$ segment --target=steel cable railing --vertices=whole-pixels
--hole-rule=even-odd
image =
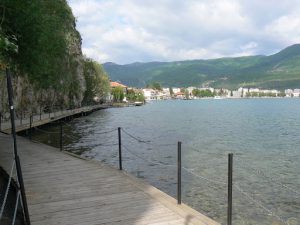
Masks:
[[[222,190],[222,192],[225,192],[224,187],[228,187],[228,183],[218,180],[209,178],[202,176],[199,174],[194,172],[194,170],[183,166],[182,169],[193,176],[197,178],[205,181],[210,184],[210,186],[216,189],[217,190]],[[285,219],[269,209],[260,202],[257,200],[253,198],[245,191],[241,189],[242,188],[236,185],[233,185],[234,189],[235,189],[250,200],[251,202],[255,203],[258,207],[262,208],[265,212],[277,219],[281,222],[287,225],[289,225],[289,224]],[[268,177],[264,172],[250,167],[253,171],[267,179],[269,179],[270,182],[279,184],[282,187],[292,192],[297,195],[300,193],[296,190],[286,185],[274,178]],[[129,153],[142,160],[151,164],[161,166],[166,166],[163,164],[154,162],[154,161],[145,158],[130,150],[128,146],[122,144],[122,148],[123,146]],[[137,141],[137,143],[141,143],[147,145],[152,144],[151,141],[147,141],[135,136],[124,129],[122,129],[123,132],[132,139]],[[195,148],[189,146],[188,148],[193,150],[199,152],[199,150]],[[167,146],[174,146],[174,144],[164,144]],[[172,167],[176,167],[176,165],[167,165]],[[244,167],[247,164],[243,164]],[[157,145],[160,146],[162,145]]]
[[[155,161],[150,160],[143,157],[137,154],[130,150],[129,151],[129,147],[127,147],[127,146],[123,144],[122,147],[124,147],[129,153],[137,158],[138,158],[152,165],[154,165],[166,167],[175,167],[175,168],[178,166],[170,164],[162,163]]]
[[[249,169],[255,173],[256,175],[261,176],[265,179],[267,179],[271,182],[280,186],[283,188],[288,190],[293,193],[297,195],[297,199],[298,198],[300,197],[300,191],[296,190],[296,189],[291,187],[287,185],[282,183],[281,181],[277,179],[267,175],[264,171],[254,168],[251,166],[245,161],[239,158],[237,158],[237,163],[239,163],[239,166],[245,169],[247,170],[245,171],[249,171]]]
[[[128,153],[141,160],[155,166],[170,167],[175,168],[179,166],[177,165],[160,162],[157,160],[147,158],[142,156],[136,152],[132,150],[128,145],[121,143],[121,136],[119,136],[119,142],[106,142],[91,144],[88,146],[93,148],[98,147],[102,147],[115,146],[119,145],[119,160],[123,161],[122,160],[121,155],[122,153],[121,148],[124,148]],[[203,181],[207,182],[210,186],[216,190],[226,193],[225,188],[228,187],[228,183],[220,180],[209,177],[202,176],[193,169],[182,165],[183,172],[184,171],[196,178]],[[176,144],[167,144],[169,143],[161,144],[157,144],[152,141],[143,139],[134,135],[125,129],[121,128],[119,129],[113,129],[101,132],[93,132],[90,134],[97,135],[102,135],[109,134],[115,132],[119,130],[132,140],[139,144],[150,145],[157,147],[164,146],[176,146]],[[270,216],[272,216],[277,219],[284,224],[289,225],[289,223],[282,217],[278,215],[267,207],[261,202],[254,198],[247,192],[238,185],[234,183],[233,188],[239,192],[251,202],[255,204]],[[264,172],[254,168],[250,167],[250,170],[263,177],[269,180],[269,182],[276,183],[282,187],[292,192],[297,195],[300,192],[284,184],[278,180],[274,178],[267,176]],[[242,160],[238,158],[237,162],[240,162],[242,166],[246,168],[247,164],[242,161]],[[73,138],[77,138],[72,135],[64,133],[64,137]],[[95,139],[87,137],[87,138],[82,140],[85,142],[89,142]],[[198,152],[200,150],[194,147],[188,146],[188,148]],[[37,130],[43,132],[47,132],[47,131],[41,129],[37,127]],[[59,134],[59,132],[49,132],[47,133],[52,134]],[[122,167],[119,168],[122,169]]]
[[[11,188],[11,183],[13,178],[13,174],[15,170],[15,160],[12,160],[12,164],[8,180],[6,189],[5,190],[5,191],[2,204],[0,210],[0,222],[1,220],[3,215],[7,200],[8,195]]]
[[[25,111],[21,111],[19,117],[15,119],[16,123],[18,122],[18,124],[24,126],[26,125],[30,127],[32,126],[34,122],[43,120],[44,119],[51,119],[49,120],[56,119],[52,117],[67,115],[67,117],[72,115],[70,114],[75,114],[84,113],[88,111],[93,110],[98,107],[99,107],[99,105],[95,105],[93,106],[89,106],[72,109],[65,110],[61,110],[53,111],[53,109],[48,112],[40,110],[40,112],[39,113],[35,113],[28,111],[25,112],[25,115],[30,115],[27,117],[23,116]],[[10,120],[10,116],[4,118],[3,114],[4,113],[0,112],[0,131],[12,128],[9,122]]]
[[[237,185],[233,185],[233,187],[237,190],[244,196],[249,200],[255,204],[266,212],[268,216],[272,216],[279,220],[281,222],[287,225],[289,225],[289,223],[284,219],[280,216],[279,216],[271,210],[269,209],[265,206],[259,201],[250,196],[250,195],[239,186]]]
[[[133,139],[140,143],[141,143],[154,146],[156,147],[165,146],[176,146],[176,144],[165,144],[163,143],[158,145],[154,143],[152,143],[152,141],[147,140],[143,140],[140,138],[136,137],[133,135],[129,133],[129,132],[122,128],[121,130],[128,136]]]
[[[159,161],[152,158],[150,159],[142,156],[136,152],[132,150],[126,145],[122,144],[122,148],[123,148],[132,155],[136,158],[140,159],[145,162],[147,162],[151,167],[154,166],[169,167],[177,169],[177,176],[179,176],[177,182],[177,196],[178,204],[181,204],[181,171],[179,175],[178,168],[179,170],[178,165],[158,162],[156,161]],[[203,180],[208,183],[208,185],[219,193],[221,192],[226,194],[226,189],[223,188],[227,186],[227,183],[216,180],[210,179],[200,175],[194,172],[193,169],[187,168],[189,167],[180,166],[183,170],[185,172],[196,178],[196,179]],[[139,139],[137,140],[139,143],[143,143],[147,145],[149,144],[149,141],[145,142],[143,139],[135,137],[134,135],[128,132],[126,132],[130,134],[130,138],[135,139],[133,140]],[[221,205],[217,204],[216,207],[218,207],[220,211],[222,209]],[[175,146],[175,144],[165,144],[165,146]]]
[[[20,191],[18,191],[17,194],[15,206],[14,211],[12,223],[12,225],[14,225],[16,220],[17,215],[17,211],[19,203],[20,195]]]
[[[51,141],[51,135],[59,136],[60,147],[61,151],[64,147],[64,139],[67,138],[71,139],[72,140],[76,140],[80,137],[77,137],[69,133],[63,132],[63,128],[61,127],[60,131],[51,131],[39,128],[40,127],[34,127],[34,130],[48,135],[48,143],[52,142]],[[79,138],[85,142],[89,142],[89,147],[92,148],[103,146],[104,147],[114,146],[118,145],[118,143],[113,141],[100,142],[92,143],[94,144],[90,143],[95,141],[95,139],[93,138],[88,138],[90,137],[84,138],[86,137],[81,137]],[[111,130],[104,131],[102,132],[96,132],[92,134],[98,135],[102,135],[111,133],[116,131],[118,129],[113,129]],[[66,125],[70,126],[70,125],[66,123],[62,121],[62,123],[59,123],[60,127],[62,124]],[[55,122],[55,124],[59,124],[56,122]]]
[[[12,184],[15,171],[16,173],[16,184],[14,187],[21,196],[22,210],[26,225],[30,225],[30,221],[25,190],[22,173],[20,160],[17,147],[17,143],[15,123],[15,113],[13,101],[13,92],[10,71],[6,68],[7,85],[8,101],[9,105],[11,129],[12,136],[11,137],[13,142],[12,157],[12,163],[8,179],[7,186],[3,195],[3,201],[0,208],[0,223],[3,218],[4,213],[7,206],[8,196],[12,189]],[[16,197],[16,204],[14,212],[16,212],[19,202],[19,194]],[[14,225],[16,218],[17,213],[13,213],[12,224]]]
[[[276,184],[285,189],[297,195],[293,197],[299,198],[299,196],[300,192],[294,188],[282,183],[282,182],[275,178],[269,176],[263,171],[258,169],[251,166],[244,160],[239,157],[236,157],[236,163],[237,161],[236,167],[238,168],[242,168],[249,173],[249,171],[253,171],[255,175],[261,176],[262,177],[266,180],[272,184]],[[288,224],[288,222],[278,215],[272,211],[267,208],[269,207],[264,206],[263,203],[262,203],[255,199],[251,197],[249,193],[248,193],[244,190],[242,190],[240,186],[233,185],[234,188],[246,197],[247,198],[252,200],[250,201],[254,203],[257,205],[270,215],[272,214],[273,217],[278,219],[281,223]],[[197,149],[189,146],[188,148],[193,150],[197,152],[201,152]],[[215,153],[210,153],[213,154]]]

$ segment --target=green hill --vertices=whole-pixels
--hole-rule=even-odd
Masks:
[[[253,56],[204,60],[196,60],[169,62],[134,63],[125,65],[120,65],[112,63],[106,63],[103,65],[112,80],[118,80],[130,86],[144,87],[148,83],[155,82],[159,82],[164,86],[182,87],[193,86],[202,86],[221,87],[233,89],[242,86],[247,87],[276,88],[280,89],[285,88],[293,88],[300,87],[300,43],[286,48],[278,53],[273,55],[267,56],[257,55],[259,56]]]

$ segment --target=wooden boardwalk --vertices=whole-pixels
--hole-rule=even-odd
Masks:
[[[32,127],[40,126],[48,123],[56,121],[61,119],[70,117],[71,116],[75,116],[80,114],[92,112],[98,110],[107,108],[109,106],[103,105],[97,105],[93,106],[89,106],[68,110],[64,110],[56,112],[49,113],[45,113],[40,115],[35,115],[33,116]],[[28,118],[24,119],[16,119],[15,121],[16,127],[16,131],[18,132],[23,131],[29,129],[30,125],[30,120],[31,119]],[[10,120],[6,120],[8,121],[2,121],[1,123],[0,130],[4,133],[10,134],[11,132],[11,124]]]
[[[175,199],[142,181],[128,174],[98,162],[81,159],[77,156],[64,152],[59,152],[58,149],[38,143],[31,142],[24,138],[18,136],[18,143],[24,179],[32,225],[98,225],[102,224],[129,225],[146,225],[144,224],[159,225],[165,224],[174,225],[189,225],[193,224],[206,225],[216,225],[219,224],[214,221],[183,204],[178,206]],[[0,134],[0,165],[8,172],[12,162],[12,140],[9,135]]]

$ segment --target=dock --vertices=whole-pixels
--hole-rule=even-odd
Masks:
[[[29,129],[31,125],[31,127],[36,127],[56,121],[67,118],[74,117],[81,115],[85,115],[92,112],[99,110],[108,108],[110,106],[104,105],[92,105],[94,106],[89,106],[78,108],[53,112],[32,115],[31,120],[30,117],[26,118],[19,118],[15,120],[16,128],[16,132],[20,132]],[[9,134],[11,133],[11,124],[10,120],[2,121],[1,116],[0,119],[0,131],[4,133]]]
[[[184,204],[178,205],[176,200],[163,192],[143,181],[125,172],[104,164],[97,161],[84,159],[67,152],[61,152],[56,148],[39,143],[30,141],[22,137],[18,137],[17,139],[23,174],[31,222],[32,225],[102,225],[106,224],[121,225],[217,225],[220,224]],[[0,166],[7,171],[10,171],[12,160],[13,149],[11,136],[0,133]]]

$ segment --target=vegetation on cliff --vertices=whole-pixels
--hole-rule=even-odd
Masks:
[[[84,96],[83,103],[87,105],[91,104],[95,101],[103,101],[105,98],[110,92],[110,82],[108,76],[105,72],[100,64],[93,60],[88,58],[85,58],[84,63],[84,75],[86,82],[86,90],[84,94]]]
[[[37,108],[41,108],[46,111],[56,107],[63,108],[81,106],[83,100],[88,101],[91,97],[90,95],[96,91],[103,92],[98,94],[100,95],[107,92],[107,86],[103,90],[104,84],[108,85],[107,78],[100,66],[88,59],[84,60],[81,50],[81,37],[79,33],[76,29],[76,21],[66,0],[45,1],[37,0],[26,1],[20,0],[2,0],[0,6],[0,73],[1,99],[0,110],[5,108],[5,104],[2,99],[5,99],[5,84],[3,77],[5,67],[9,67],[13,74],[16,110],[18,115],[18,109],[24,111],[37,111]],[[101,85],[96,88],[92,82],[102,81]]]

